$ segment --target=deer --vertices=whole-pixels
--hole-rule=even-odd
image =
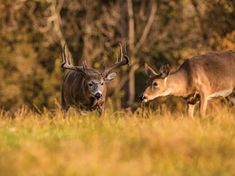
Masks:
[[[145,71],[149,78],[146,85],[142,95],[140,97],[140,101],[147,102],[156,98],[170,95],[184,98],[186,100],[188,107],[188,116],[193,117],[194,115],[195,107],[198,103],[200,106],[200,116],[205,116],[208,103],[208,101],[214,98],[221,97],[228,97],[235,92],[235,51],[214,51],[187,59],[179,67],[176,71],[170,73],[170,69],[169,65],[165,65],[161,66],[158,73],[152,68],[149,65],[145,64]]]
[[[107,83],[111,81],[116,77],[116,73],[112,71],[118,68],[129,64],[129,57],[124,53],[121,45],[119,45],[120,49],[120,55],[117,59],[116,63],[105,69],[101,72],[94,68],[89,67],[85,64],[78,66],[74,66],[71,62],[71,58],[67,51],[68,49],[65,44],[62,50],[62,63],[61,68],[69,70],[65,76],[62,83],[61,90],[61,107],[65,114],[71,106],[77,109],[88,111],[92,111],[97,110],[102,117],[103,111],[104,113],[106,95],[107,89]]]

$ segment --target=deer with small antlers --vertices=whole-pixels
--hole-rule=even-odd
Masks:
[[[69,70],[66,75],[63,81],[61,91],[61,105],[64,112],[67,112],[70,106],[72,106],[78,109],[81,109],[89,111],[98,110],[101,115],[104,111],[105,102],[107,89],[106,83],[112,80],[116,77],[116,73],[112,72],[114,70],[129,63],[129,59],[127,55],[123,53],[122,47],[120,44],[120,55],[116,63],[101,72],[96,69],[89,67],[86,65],[79,66],[75,66],[71,64],[71,58],[68,54],[66,45],[65,44],[62,53],[62,58],[63,62],[61,66],[64,70],[65,69]]]

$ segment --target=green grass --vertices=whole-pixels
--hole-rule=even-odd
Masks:
[[[18,175],[22,176],[27,175],[33,175],[37,176],[46,175],[74,175],[129,176],[147,175],[166,176],[193,176],[203,175],[228,176],[235,175],[235,111],[232,109],[226,109],[211,113],[207,117],[190,119],[186,115],[165,113],[163,115],[148,109],[134,113],[126,112],[122,111],[118,112],[107,112],[104,118],[99,118],[93,113],[82,115],[77,115],[71,112],[65,120],[60,112],[50,112],[46,111],[40,115],[23,109],[18,111],[10,118],[8,113],[0,113],[0,175]]]

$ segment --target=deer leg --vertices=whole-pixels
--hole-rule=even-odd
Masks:
[[[104,116],[105,112],[105,105],[103,103],[100,107],[99,105],[98,112],[100,117]]]
[[[61,98],[61,108],[64,114],[65,117],[66,113],[68,110],[70,106],[67,104],[63,96],[63,92]]]
[[[233,96],[229,96],[225,98],[227,99],[227,100],[230,104],[230,105],[234,106],[235,104],[235,97]]]
[[[201,116],[205,116],[206,112],[206,110],[208,102],[208,98],[203,94],[201,95],[200,96],[201,99],[200,104],[200,114]]]
[[[70,106],[66,105],[65,107],[62,107],[63,112],[66,113],[68,112],[66,111],[68,111]]]
[[[68,105],[62,105],[62,108],[61,108],[63,112],[63,117],[66,118],[67,114],[67,112],[70,106]]]
[[[186,98],[186,99],[188,106],[188,113],[189,117],[193,118],[196,105],[200,102],[200,96],[197,91],[196,93],[195,91],[194,95],[191,95]]]
[[[230,97],[229,100],[232,104],[234,107],[235,103],[235,97]]]
[[[194,117],[194,113],[195,107],[197,105],[193,104],[188,104],[188,116],[192,118]]]

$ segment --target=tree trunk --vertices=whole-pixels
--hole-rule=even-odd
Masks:
[[[128,87],[129,91],[127,92],[129,92],[128,103],[129,106],[132,106],[135,101],[135,71],[136,71],[133,65],[130,69],[128,77],[129,78],[128,85],[129,83]]]
[[[135,101],[136,91],[135,85],[136,87],[135,83],[136,79],[135,80],[135,75],[136,71],[138,68],[139,67],[138,64],[133,64],[130,69],[129,71],[128,78],[129,78],[128,83],[128,90],[129,94],[128,101],[128,106],[130,106],[130,107],[134,105]],[[137,57],[133,58],[136,59],[136,58]]]
[[[138,51],[142,46],[146,40],[151,28],[154,21],[157,8],[156,4],[154,0],[152,0],[152,4],[150,13],[146,24],[144,28],[141,36],[138,42],[136,42],[135,20],[134,15],[133,0],[127,0],[127,7],[128,27],[128,42],[130,58],[130,65],[131,65],[129,70],[128,77],[129,79],[126,86],[127,93],[126,94],[126,99],[128,96],[128,100],[125,101],[125,107],[126,105],[132,107],[133,107],[135,100],[135,73],[138,68],[138,64],[137,55]]]

